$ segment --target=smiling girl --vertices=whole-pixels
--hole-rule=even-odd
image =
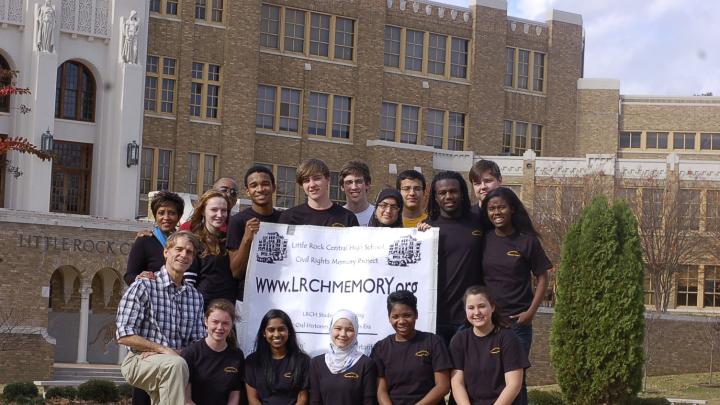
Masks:
[[[237,294],[237,287],[238,283],[231,272],[229,258],[225,245],[225,233],[220,230],[227,224],[229,202],[224,194],[216,190],[210,190],[202,195],[195,208],[191,221],[191,231],[202,241],[202,248],[194,263],[188,271],[197,273],[197,282],[196,287],[202,294],[206,305],[214,299],[222,298],[234,302]]]
[[[329,351],[312,359],[310,365],[311,395],[311,404],[316,405],[372,405],[376,403],[377,370],[374,362],[360,351],[357,340],[358,326],[358,318],[353,312],[346,310],[340,310],[332,316],[330,323],[330,334],[331,342]]]
[[[431,405],[444,404],[444,396],[448,394],[450,387],[449,375],[452,364],[444,343],[439,337],[431,333],[415,330],[415,324],[418,318],[417,299],[412,292],[403,290],[391,293],[387,299],[388,319],[395,332],[375,344],[371,355],[378,369],[378,399],[381,405]]]
[[[304,405],[308,403],[308,395],[309,383],[308,372],[309,356],[302,351],[298,344],[294,327],[290,318],[284,311],[277,309],[272,309],[266,313],[261,322],[257,333],[255,351],[249,355],[246,361],[246,386],[250,405],[272,404],[283,405]]]
[[[186,404],[222,404],[235,405],[244,403],[243,381],[244,365],[244,356],[241,350],[237,349],[236,338],[233,331],[233,325],[236,318],[235,307],[231,302],[223,299],[219,299],[210,303],[205,313],[204,323],[207,329],[207,336],[203,339],[193,343],[183,350],[182,355],[188,365],[189,373],[189,382],[186,388]]]
[[[524,369],[530,367],[527,356],[514,332],[507,328],[507,322],[500,317],[493,299],[485,287],[471,286],[466,291],[463,299],[467,321],[472,326],[459,332],[451,340],[450,350],[453,361],[453,369],[451,377],[452,393],[457,405],[508,405],[513,404],[522,387]]]

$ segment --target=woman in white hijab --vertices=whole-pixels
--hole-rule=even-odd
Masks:
[[[356,315],[348,310],[339,310],[331,319],[329,331],[331,340],[328,352],[312,359],[310,365],[310,397],[312,405],[375,405],[376,401],[377,370],[373,361],[359,350],[357,338],[358,329],[358,320]]]

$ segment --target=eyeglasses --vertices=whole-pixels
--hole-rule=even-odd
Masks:
[[[388,209],[392,211],[397,211],[401,208],[398,205],[385,203],[379,203],[377,207],[382,210],[388,210]]]
[[[222,193],[227,194],[233,197],[237,197],[238,195],[238,190],[234,188],[229,188],[224,186],[219,188],[216,190]]]
[[[424,187],[418,186],[404,186],[399,189],[404,192],[408,192],[413,191],[417,193],[422,192],[424,189]]]
[[[365,182],[364,179],[357,179],[353,180],[346,180],[342,183],[346,186],[352,186],[353,184],[359,186],[360,186],[366,183]]]

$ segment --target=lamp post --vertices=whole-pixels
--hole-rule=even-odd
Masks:
[[[127,154],[126,163],[128,168],[134,165],[138,165],[139,161],[139,152],[140,148],[134,139],[133,141],[127,144]]]

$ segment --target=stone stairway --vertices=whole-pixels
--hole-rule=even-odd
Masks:
[[[55,363],[53,368],[54,370],[54,375],[52,380],[40,381],[35,381],[35,384],[43,387],[58,386],[77,386],[90,379],[97,379],[110,380],[117,384],[121,384],[125,383],[120,371],[119,365],[101,364],[85,364],[63,363]]]

